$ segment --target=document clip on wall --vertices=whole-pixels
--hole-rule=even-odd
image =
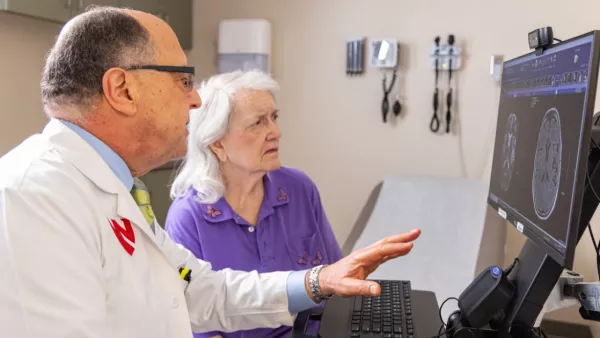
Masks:
[[[371,67],[380,68],[396,68],[398,63],[399,47],[398,41],[394,39],[375,39],[370,41],[370,49],[369,54]]]

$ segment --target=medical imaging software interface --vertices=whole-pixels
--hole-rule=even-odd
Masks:
[[[585,104],[588,85],[588,76],[592,54],[592,36],[555,46],[540,56],[532,54],[506,62],[504,66],[490,188],[490,203],[499,209],[500,214],[504,211],[513,216],[511,220],[520,231],[525,227],[562,253],[566,246],[573,192],[582,128],[585,118]]]

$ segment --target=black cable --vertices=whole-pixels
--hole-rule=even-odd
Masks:
[[[598,277],[600,280],[600,242],[596,242],[590,222],[587,225],[593,244],[596,254],[596,261]],[[586,178],[591,191],[600,203],[600,196],[596,191],[592,183],[588,167],[585,171],[586,173]],[[596,149],[600,149],[600,148],[592,137],[591,141],[596,148]],[[596,125],[600,118],[600,114],[593,123]]]
[[[452,300],[456,300],[458,304],[459,309],[461,308],[460,301],[458,298],[452,297],[448,297],[441,305],[439,309],[438,313],[440,320],[442,323],[442,325],[438,331],[438,335],[429,338],[437,338],[441,337],[449,332],[455,328],[456,324],[450,328],[448,328],[443,332],[439,332],[445,327],[447,327],[447,323],[443,320],[442,315],[442,310],[447,301]],[[461,321],[462,317],[462,311],[460,315],[458,321],[457,319],[457,323]]]
[[[396,69],[395,71],[394,69],[391,83],[389,87],[386,86],[387,78],[384,74],[383,83],[382,81],[384,95],[382,103],[382,108],[383,123],[387,122],[387,115],[389,111],[389,100],[388,98],[389,94],[395,83],[397,74],[396,73]]]
[[[587,224],[587,225],[593,244],[596,254],[596,260],[598,277],[600,280],[600,242],[596,242],[596,240],[590,223]],[[586,176],[590,189],[595,196],[598,201],[600,201],[600,197],[593,186],[588,169],[586,167]]]
[[[447,96],[447,100],[446,129],[446,133],[450,133],[452,116],[451,110],[452,100],[452,85],[451,81],[452,75],[453,46],[455,42],[454,35],[450,34],[448,38],[448,44],[450,45],[449,56],[449,75],[448,80],[449,90]]]
[[[439,130],[440,125],[440,121],[437,113],[439,105],[439,91],[438,87],[439,71],[439,49],[440,37],[436,36],[434,40],[436,47],[434,55],[435,55],[435,87],[433,99],[433,115],[430,124],[430,130],[435,133]]]
[[[512,264],[506,269],[505,273],[507,276],[510,275],[510,274],[516,265],[519,261],[518,257],[516,258],[515,258]]]
[[[563,42],[563,41],[557,38],[553,38],[553,40],[559,42],[559,43]]]

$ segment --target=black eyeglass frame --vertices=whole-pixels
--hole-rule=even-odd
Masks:
[[[195,75],[195,67],[187,66],[173,66],[153,65],[134,65],[132,66],[124,67],[123,70],[154,70],[163,72],[180,73],[185,73]]]
[[[191,78],[186,79],[190,82],[186,85],[187,92],[192,92],[195,87],[194,79],[195,75],[195,67],[187,66],[177,66],[155,65],[131,65],[133,66],[123,67],[124,70],[153,70],[162,72],[177,73],[191,74]]]

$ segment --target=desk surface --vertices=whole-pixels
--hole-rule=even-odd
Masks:
[[[428,338],[437,336],[442,323],[440,320],[438,312],[439,309],[435,294],[429,291],[412,290],[412,297],[413,319],[415,326],[415,338]],[[320,326],[319,335],[323,338],[347,338],[348,323],[350,319],[350,313],[353,303],[352,298],[334,297],[329,300],[325,306]],[[361,337],[367,338],[372,336],[369,334],[361,334]]]

